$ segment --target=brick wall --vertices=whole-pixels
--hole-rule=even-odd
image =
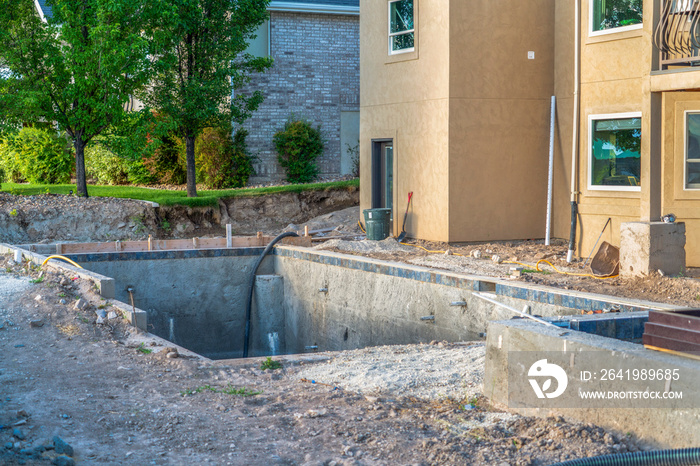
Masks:
[[[279,165],[272,141],[274,133],[280,129],[292,112],[313,121],[314,126],[320,124],[326,142],[324,155],[317,160],[322,177],[340,174],[340,127],[341,111],[359,111],[359,16],[270,12],[270,48],[275,65],[264,74],[255,76],[249,87],[253,89],[261,89],[265,95],[265,100],[256,113],[244,125],[249,131],[248,144],[250,149],[259,159],[255,165],[256,175],[249,184],[284,179],[284,171]]]

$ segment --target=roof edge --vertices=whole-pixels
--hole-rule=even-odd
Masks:
[[[34,0],[34,4],[38,14],[42,22],[47,23],[47,20],[45,16],[44,12],[40,3],[38,0]]]
[[[328,14],[351,15],[359,15],[360,12],[359,7],[331,5],[327,4],[324,5],[300,2],[274,1],[269,2],[268,11],[293,12]]]

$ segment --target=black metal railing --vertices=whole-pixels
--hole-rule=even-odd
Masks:
[[[678,67],[700,66],[700,0],[662,0],[661,5],[661,14],[654,33],[654,45],[658,48],[660,55],[660,69],[666,69]]]

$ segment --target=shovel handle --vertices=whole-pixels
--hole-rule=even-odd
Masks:
[[[411,201],[413,193],[414,192],[409,192],[408,197],[408,201],[406,210],[403,221],[402,228],[402,234],[405,230],[405,227],[407,216]]]

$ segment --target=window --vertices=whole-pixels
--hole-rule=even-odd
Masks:
[[[642,8],[643,0],[590,0],[590,31],[591,35],[601,34],[611,32],[620,32],[626,30],[641,28],[642,18]]]
[[[265,20],[257,29],[255,33],[255,38],[251,39],[245,52],[257,57],[266,57],[270,55],[270,27],[269,20]]]
[[[589,179],[588,188],[594,190],[640,191],[640,181],[641,113],[630,113],[626,114],[600,115],[590,115],[589,120],[590,135],[589,142]]]
[[[685,153],[685,176],[685,189],[700,189],[700,113],[694,113],[686,112]]]
[[[413,0],[396,0],[389,2],[389,54],[405,53],[414,51],[414,38],[415,34],[414,25],[414,9]]]

